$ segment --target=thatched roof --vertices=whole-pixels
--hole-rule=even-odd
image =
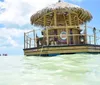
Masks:
[[[38,12],[32,15],[30,20],[31,20],[31,24],[40,25],[42,24],[36,23],[36,20],[38,20],[40,17],[43,17],[43,15],[47,14],[47,13],[52,12],[55,10],[59,11],[59,10],[64,10],[64,11],[72,13],[71,12],[74,12],[78,14],[78,17],[84,22],[90,21],[92,19],[92,15],[88,11],[80,7],[80,6],[77,5],[71,4],[70,3],[66,3],[66,2],[57,2],[56,4],[49,5],[49,6],[37,12]],[[84,20],[82,19],[83,17],[87,17]],[[81,17],[80,17],[81,14]],[[82,17],[82,18],[81,18]]]

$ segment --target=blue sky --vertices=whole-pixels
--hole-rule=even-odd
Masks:
[[[55,3],[59,0],[40,0],[42,1],[38,0],[0,0],[0,54],[7,53],[9,55],[23,55],[23,46],[24,44],[23,39],[24,41],[23,37],[23,33],[34,28],[34,26],[30,25],[30,16],[38,10],[39,10],[53,3]],[[89,11],[93,16],[93,18],[91,22],[87,24],[90,26],[93,27],[95,26],[98,29],[100,29],[100,10],[99,12],[100,8],[100,0],[64,0],[64,1],[78,5],[83,8]],[[98,35],[99,37],[99,34]]]

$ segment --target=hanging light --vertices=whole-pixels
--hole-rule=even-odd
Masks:
[[[84,41],[84,37],[82,35],[80,38],[80,42],[83,43]]]
[[[84,39],[82,38],[79,40],[82,42],[84,42]]]

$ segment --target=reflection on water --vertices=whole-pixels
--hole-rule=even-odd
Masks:
[[[53,57],[38,57],[34,56],[30,57],[16,56],[6,56],[0,57],[0,85],[99,85],[100,83],[100,55],[84,54],[75,54],[71,55],[64,55]]]

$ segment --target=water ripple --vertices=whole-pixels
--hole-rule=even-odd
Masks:
[[[84,54],[75,54],[71,55],[62,55],[55,57],[39,57],[33,56],[29,57],[19,56],[12,56],[0,57],[0,85],[99,85],[100,83],[100,55]]]

